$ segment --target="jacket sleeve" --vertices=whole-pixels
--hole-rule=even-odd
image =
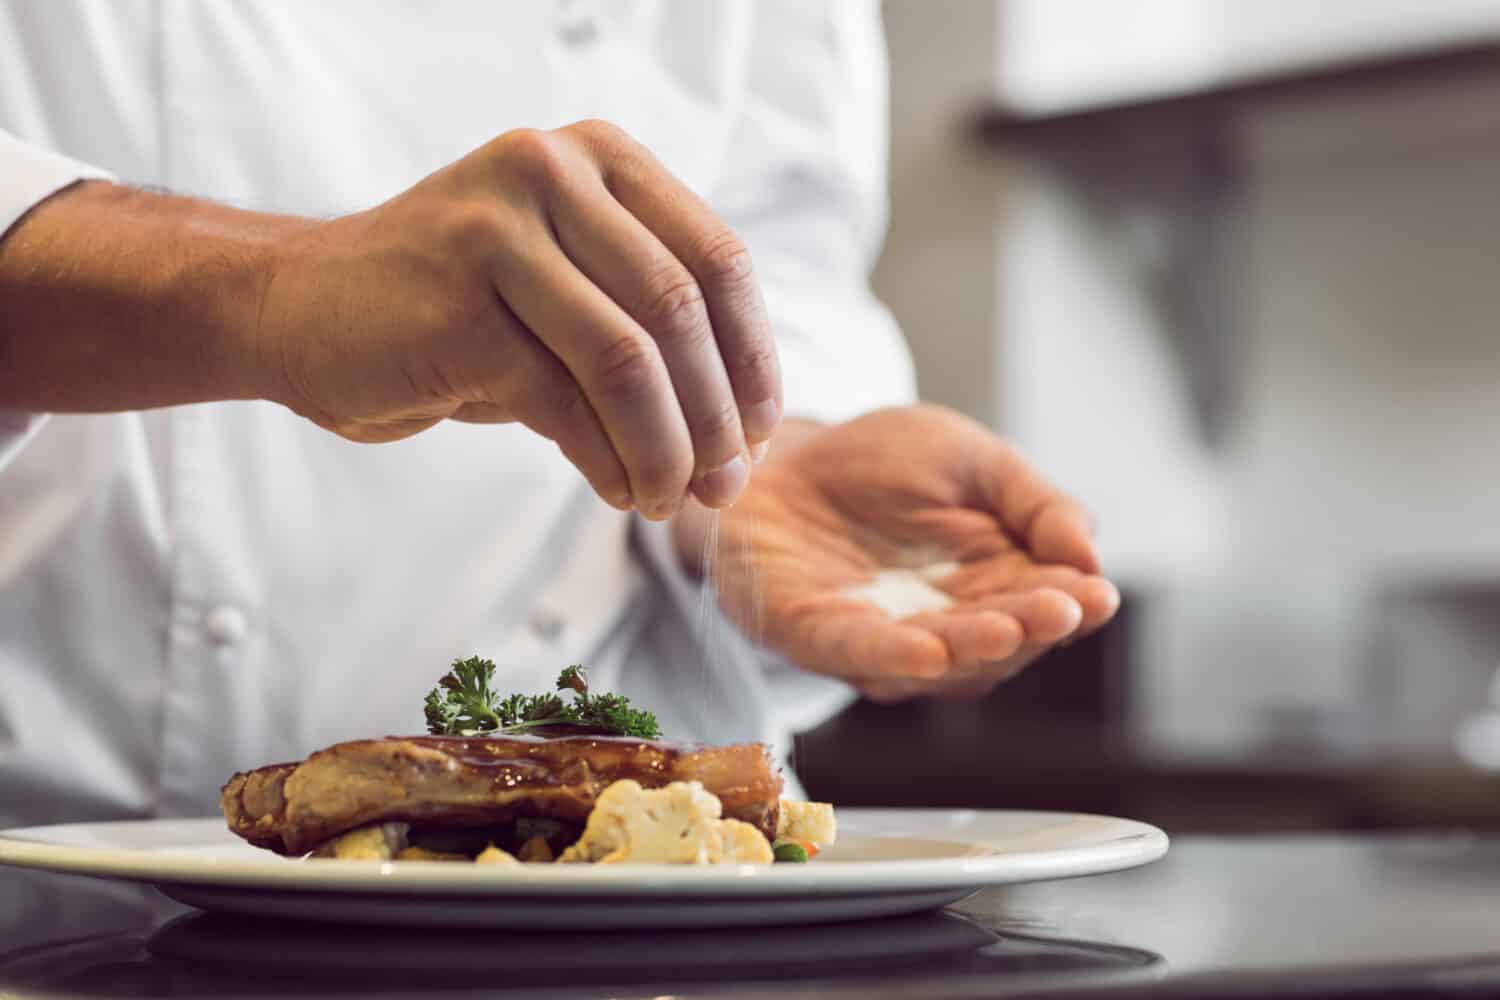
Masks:
[[[709,194],[714,206],[748,244],[767,303],[781,358],[788,416],[837,422],[880,407],[911,402],[916,394],[910,354],[890,313],[873,296],[867,282],[884,234],[887,209],[887,70],[878,6],[873,0],[761,0],[755,4],[741,111],[733,126],[719,183]]]
[[[106,171],[24,142],[0,129],[0,242],[22,217],[40,202],[80,180],[109,177]],[[4,469],[40,425],[43,415],[0,410],[0,472]]]

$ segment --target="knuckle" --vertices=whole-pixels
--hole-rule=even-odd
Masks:
[[[576,135],[590,145],[599,148],[615,148],[633,145],[634,141],[624,129],[614,123],[603,119],[593,118],[582,120],[566,127],[565,131]]]
[[[429,296],[420,298],[412,303],[416,328],[429,337],[445,336],[459,326],[457,310],[451,300],[444,296]]]
[[[532,390],[535,410],[546,414],[546,435],[559,441],[587,422],[590,417],[590,407],[584,394],[575,381],[564,372],[551,372],[533,381]]]
[[[776,367],[777,357],[774,346],[769,339],[757,339],[749,342],[735,351],[734,356],[729,360],[733,369],[743,374],[769,377]]]
[[[712,336],[703,292],[690,273],[680,267],[674,265],[663,269],[657,277],[648,282],[644,303],[640,310],[640,320],[656,337],[684,343],[689,347],[700,347]]]
[[[555,182],[566,174],[567,168],[564,148],[554,134],[542,130],[526,128],[514,130],[502,136],[502,154],[505,162],[525,178],[535,183],[548,184]]]
[[[650,393],[657,387],[657,359],[654,346],[648,341],[634,336],[621,336],[606,345],[597,355],[595,379],[600,391],[611,398],[633,400]]]
[[[733,446],[737,448],[740,430],[738,408],[732,399],[717,404],[701,414],[696,414],[690,419],[689,428],[694,441],[699,442],[716,442],[726,439],[734,440]],[[710,467],[716,467],[719,462],[710,462]],[[716,457],[711,455],[699,456],[706,459]]]
[[[470,251],[474,248],[493,245],[501,228],[501,223],[497,211],[484,205],[465,204],[450,211],[436,225],[440,237],[446,245],[461,251]]]
[[[698,251],[698,255],[704,279],[717,287],[730,292],[747,292],[754,282],[754,270],[749,251],[737,235],[727,228],[716,233],[703,242]]]

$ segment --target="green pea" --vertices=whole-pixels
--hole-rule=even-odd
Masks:
[[[787,842],[774,845],[773,854],[775,862],[785,862],[806,863],[809,859],[806,849],[798,843]]]

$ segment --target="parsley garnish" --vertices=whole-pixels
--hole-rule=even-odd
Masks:
[[[545,730],[562,728],[649,739],[660,737],[659,723],[653,714],[633,708],[627,698],[616,694],[591,694],[581,665],[568,666],[559,674],[556,690],[573,692],[569,702],[555,692],[530,696],[514,693],[502,698],[491,687],[496,667],[491,660],[474,657],[457,661],[424,700],[428,730],[435,735],[510,735],[524,733],[545,734]]]

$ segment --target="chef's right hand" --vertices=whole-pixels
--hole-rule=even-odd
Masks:
[[[744,245],[710,208],[621,130],[603,122],[584,122],[553,131],[511,131],[371,211],[302,226],[280,243],[261,302],[255,346],[272,398],[345,438],[366,442],[398,440],[446,419],[476,422],[519,422],[555,442],[605,501],[655,519],[671,516],[690,493],[711,507],[735,500],[749,478],[749,460],[771,436],[781,417],[781,376],[766,314]]]

